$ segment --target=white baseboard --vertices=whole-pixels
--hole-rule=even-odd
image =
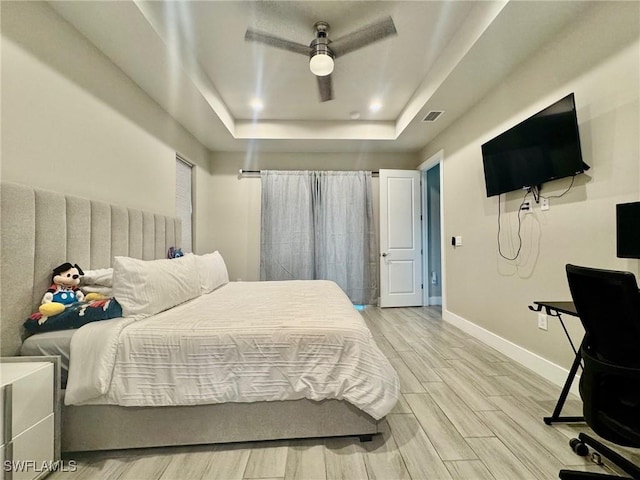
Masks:
[[[477,325],[445,309],[442,314],[443,319],[486,344],[494,348],[508,357],[514,360],[562,388],[570,371],[553,363],[536,354]],[[579,397],[579,375],[576,375],[571,387],[571,392]]]

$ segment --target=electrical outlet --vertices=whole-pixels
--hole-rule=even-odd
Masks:
[[[538,328],[544,330],[548,330],[547,321],[547,315],[543,313],[538,313]]]
[[[531,201],[527,201],[522,204],[521,209],[526,214],[533,213],[533,204]]]
[[[544,211],[548,210],[550,209],[550,205],[549,200],[550,199],[542,197],[540,200],[541,210]]]

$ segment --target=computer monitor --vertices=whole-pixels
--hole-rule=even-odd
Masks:
[[[636,258],[640,259],[640,201],[636,202],[626,203],[616,205],[616,226],[617,248],[617,257],[622,258]]]

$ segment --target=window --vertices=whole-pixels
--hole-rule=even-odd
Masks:
[[[182,241],[181,246],[183,253],[192,252],[192,164],[187,161],[176,153],[176,186],[175,209],[175,216],[182,218]]]

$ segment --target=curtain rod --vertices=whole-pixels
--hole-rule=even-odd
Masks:
[[[239,169],[239,175],[242,176],[246,174],[252,174],[256,175],[261,173],[261,171],[259,170],[251,170]],[[372,171],[372,176],[378,176],[380,172],[376,171]]]

